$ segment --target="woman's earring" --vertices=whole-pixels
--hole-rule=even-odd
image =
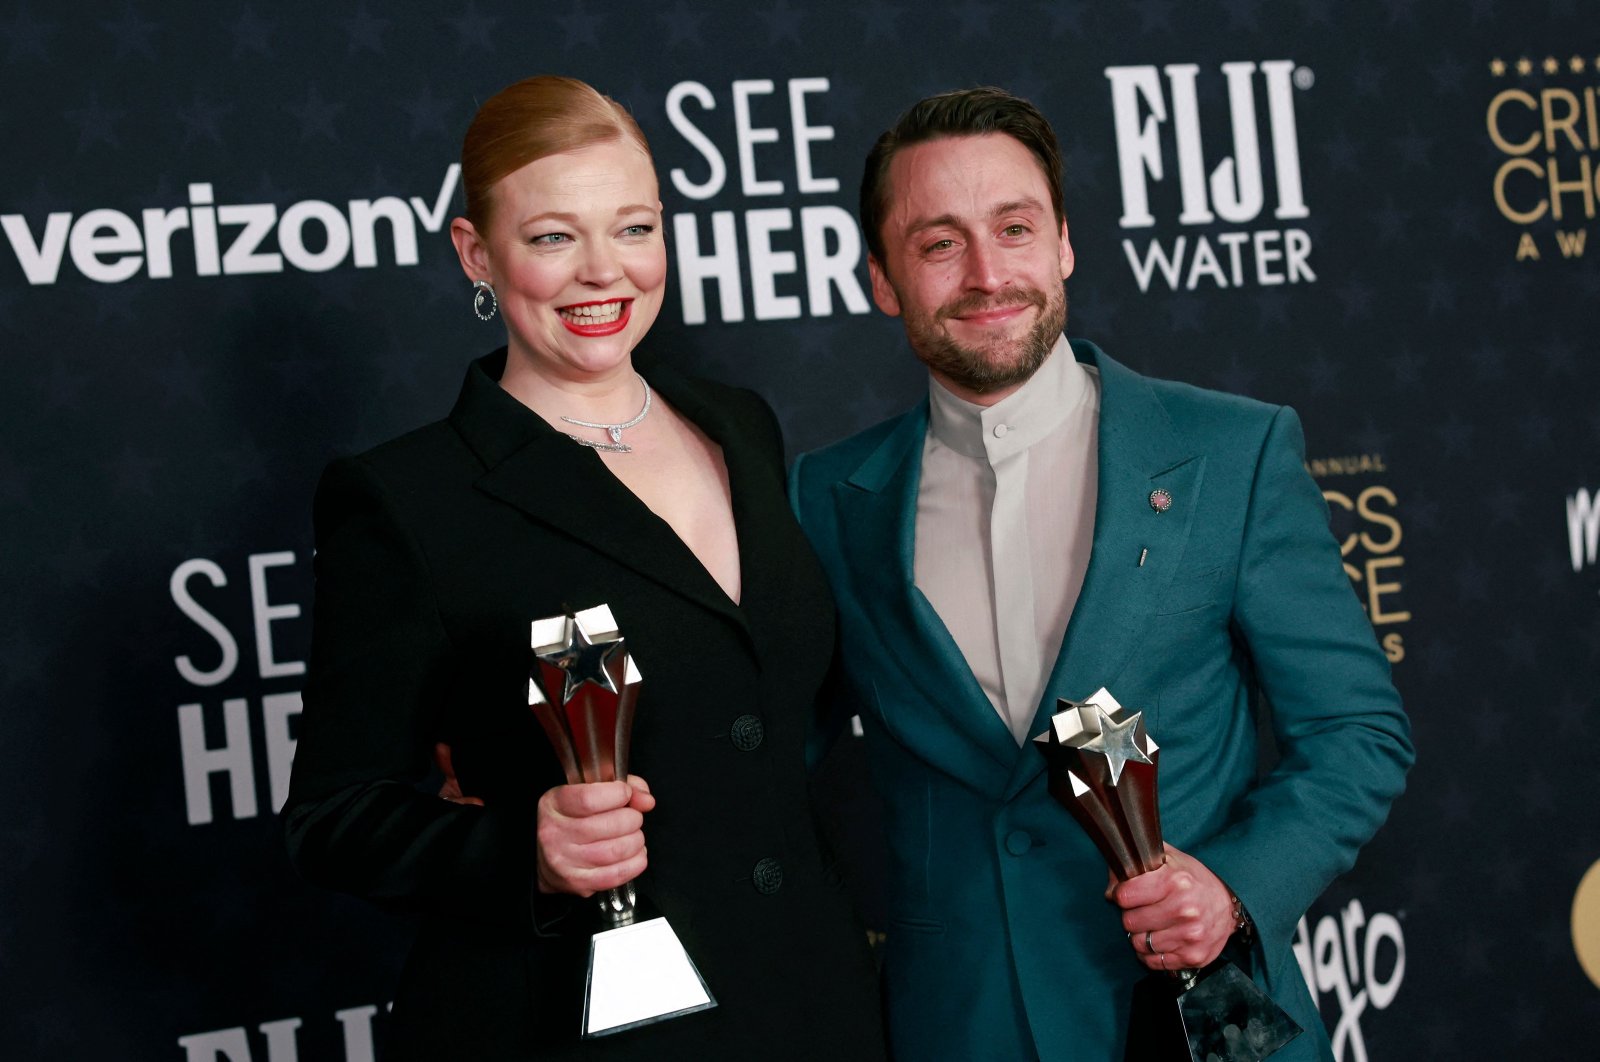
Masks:
[[[473,282],[474,293],[472,305],[475,314],[481,321],[490,321],[495,315],[498,308],[497,298],[493,288],[489,281],[482,279]]]

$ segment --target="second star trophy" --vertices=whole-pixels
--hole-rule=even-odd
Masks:
[[[1121,882],[1159,868],[1165,861],[1156,783],[1159,748],[1145,731],[1141,712],[1128,712],[1103,688],[1083,703],[1062,699],[1049,730],[1033,739],[1047,761],[1049,792],[1077,819]],[[1127,1040],[1125,1062],[1260,1062],[1301,1033],[1300,1027],[1233,964],[1220,957],[1202,970],[1173,970],[1172,975],[1154,974],[1136,987]]]
[[[602,606],[534,621],[530,627],[533,658],[527,700],[550,740],[569,784],[622,780],[627,777],[632,721],[642,679],[608,606]],[[597,895],[601,928],[591,939],[581,1035],[590,1039],[717,1006],[715,1000],[665,917],[638,918],[635,886],[631,882]]]

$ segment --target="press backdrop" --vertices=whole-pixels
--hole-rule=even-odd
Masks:
[[[1342,1059],[1591,1057],[1600,1020],[1600,785],[1595,767],[1600,636],[1600,376],[1596,363],[1600,38],[1589,6],[1564,0],[1049,3],[723,2],[356,4],[140,2],[61,5],[9,0],[0,9],[0,697],[0,1053],[12,1059],[370,1060],[409,930],[355,901],[308,888],[287,867],[276,818],[292,756],[309,633],[311,491],[323,463],[446,413],[467,360],[498,344],[502,325],[476,322],[445,228],[461,204],[454,159],[477,102],[536,71],[581,76],[628,104],[654,144],[675,273],[650,351],[691,371],[757,388],[780,413],[792,452],[829,442],[916,402],[924,381],[895,323],[870,308],[853,202],[862,158],[875,135],[918,96],[994,82],[1038,102],[1063,136],[1075,272],[1069,326],[1138,370],[1296,406],[1359,593],[1412,713],[1420,760],[1388,826],[1306,917],[1301,955]],[[826,771],[822,796],[852,848],[865,911],[881,925],[882,904],[857,746],[846,743]]]

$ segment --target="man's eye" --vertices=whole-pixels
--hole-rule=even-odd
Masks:
[[[935,253],[947,250],[954,246],[954,241],[949,239],[943,239],[932,242],[924,248],[925,253]]]
[[[1003,234],[1009,236],[1020,236],[1026,234],[1028,230],[1025,225],[1019,223],[1007,226],[1002,230]]]

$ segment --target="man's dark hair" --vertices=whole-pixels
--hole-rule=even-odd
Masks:
[[[1034,105],[999,88],[986,86],[953,91],[925,98],[906,111],[893,126],[878,138],[866,160],[860,193],[859,214],[870,253],[882,264],[885,251],[881,228],[887,205],[888,170],[894,156],[903,148],[936,139],[999,133],[1014,137],[1036,157],[1045,176],[1058,226],[1065,221],[1062,193],[1062,162],[1056,137],[1048,121]]]

